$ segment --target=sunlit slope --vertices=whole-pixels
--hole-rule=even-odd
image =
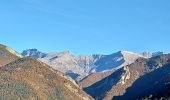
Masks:
[[[0,72],[0,99],[6,100],[10,99],[19,100],[91,100],[92,98],[81,90],[73,81],[60,72],[54,70],[47,65],[31,57],[25,57],[27,58],[22,58],[1,67]]]

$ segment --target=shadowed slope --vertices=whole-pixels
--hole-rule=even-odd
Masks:
[[[157,99],[155,98],[160,99],[162,97],[166,98],[170,97],[170,90],[169,92],[170,86],[170,61],[169,64],[166,65],[160,68],[159,68],[156,70],[141,77],[135,81],[131,87],[129,87],[124,95],[120,97],[115,97],[112,99],[125,100],[123,99],[128,99],[132,100],[141,99],[147,96],[152,95],[153,95],[152,99]]]
[[[93,73],[89,75],[80,81],[79,84],[82,88],[86,88],[90,86],[95,83],[96,83],[101,80],[113,73],[113,71],[109,71],[107,72],[97,73]]]

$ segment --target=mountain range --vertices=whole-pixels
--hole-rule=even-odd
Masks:
[[[17,53],[16,51],[4,45],[0,45],[0,99],[5,100],[57,100],[117,100],[166,100],[170,99],[170,59],[170,54],[163,54],[163,52],[157,52],[153,53],[147,52],[141,53],[137,53],[126,51],[120,51],[107,55],[98,54],[82,56],[76,56],[68,51],[63,52],[45,53],[40,51],[36,49],[30,49],[24,50],[22,54]]]
[[[75,56],[68,51],[62,52],[46,53],[39,51],[36,49],[26,49],[28,50],[24,50],[22,53],[23,56],[32,56],[53,67],[53,68],[58,70],[70,76],[74,79],[76,80],[80,80],[89,75],[93,73],[99,73],[104,72],[113,71],[120,68],[124,66],[132,63],[137,59],[141,57],[144,58],[148,58],[159,55],[163,54],[163,52],[159,52],[153,53],[148,52],[140,53],[142,54],[126,51],[119,51],[115,53],[113,53],[109,55],[96,54],[84,56],[80,55],[81,56]]]
[[[151,99],[160,98],[165,96],[168,97],[169,91],[165,88],[169,87],[169,82],[170,82],[167,78],[170,72],[168,68],[169,68],[170,55],[163,54],[163,52],[159,52],[151,53],[149,52],[137,53],[126,51],[119,51],[115,53],[108,55],[101,55],[79,56],[75,56],[67,51],[68,52],[54,53],[45,53],[41,52],[40,54],[47,55],[42,57],[36,56],[38,59],[48,64],[54,68],[61,71],[70,76],[78,82],[79,86],[87,93],[92,96],[96,100],[112,100],[110,99],[117,100],[130,100],[143,99],[148,96]],[[30,55],[34,56],[32,52],[25,52],[33,49],[28,49],[30,50],[25,50],[22,54],[23,56]],[[158,84],[159,88],[155,89]],[[35,48],[36,52],[40,52],[36,49]],[[82,72],[79,72],[81,68]],[[71,65],[72,67],[67,68]],[[77,80],[77,77],[80,78]],[[167,71],[163,71],[167,69]],[[77,76],[73,76],[76,74]],[[135,92],[139,90],[139,92]]]

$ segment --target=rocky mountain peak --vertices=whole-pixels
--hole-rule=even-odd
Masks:
[[[41,52],[36,49],[27,49],[23,51],[22,54],[24,56],[32,56],[36,58],[42,58],[46,56],[46,53]]]

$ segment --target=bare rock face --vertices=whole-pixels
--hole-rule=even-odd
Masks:
[[[134,63],[131,64],[121,68],[115,71],[110,75],[99,81],[95,83],[90,86],[84,88],[85,91],[92,96],[97,100],[109,100],[113,99],[113,98],[117,100],[117,98],[121,100],[124,100],[129,98],[131,100],[135,99],[133,98],[130,97],[134,97],[135,92],[138,91],[139,88],[146,89],[148,88],[149,84],[149,83],[145,86],[147,87],[142,87],[143,83],[145,83],[147,80],[143,80],[140,84],[140,82],[138,82],[138,88],[133,88],[133,92],[131,89],[132,86],[135,87],[134,83],[139,79],[145,75],[157,70],[165,66],[170,63],[170,55],[160,55],[162,56],[157,56],[149,59],[141,58],[137,59]],[[153,80],[151,79],[148,74],[148,81],[149,79]],[[137,98],[139,94],[134,98],[136,99]],[[127,90],[128,88],[131,92],[129,92]],[[157,73],[158,75],[160,74],[158,73]],[[154,79],[157,77],[153,78]],[[83,81],[85,81],[84,79]],[[123,98],[124,96],[125,98]]]

